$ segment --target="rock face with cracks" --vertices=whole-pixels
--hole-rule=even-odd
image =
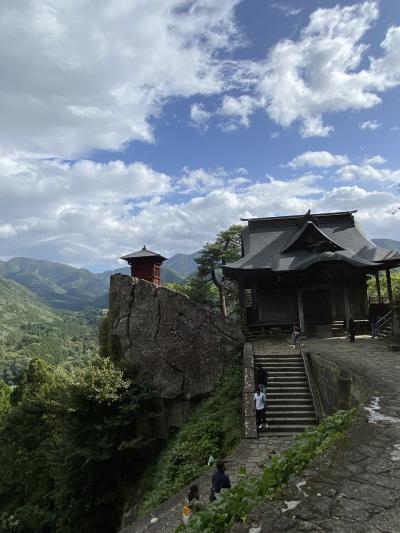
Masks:
[[[209,309],[192,301],[185,295],[165,288],[156,286],[143,280],[120,274],[111,276],[110,293],[110,306],[111,334],[118,339],[122,354],[127,366],[132,365],[138,370],[139,378],[151,391],[154,396],[165,399],[174,399],[181,397],[188,399],[206,394],[214,390],[220,379],[227,359],[241,348],[243,340],[239,325],[235,322],[222,319],[218,312]]]

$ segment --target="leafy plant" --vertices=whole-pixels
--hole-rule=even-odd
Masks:
[[[152,508],[180,490],[190,481],[205,471],[210,453],[215,457],[225,456],[241,438],[241,364],[241,360],[238,356],[225,371],[221,384],[211,396],[200,404],[192,413],[188,421],[178,432],[161,454],[150,478],[148,489],[139,512],[141,514]]]
[[[269,459],[264,468],[262,474],[255,476],[247,476],[244,469],[240,481],[231,489],[223,492],[218,500],[208,506],[203,510],[192,515],[188,526],[181,525],[176,530],[177,532],[194,533],[221,533],[227,531],[237,522],[246,522],[249,513],[265,498],[273,496],[277,489],[288,482],[290,478],[302,472],[312,460],[333,444],[350,424],[354,415],[354,409],[350,411],[340,411],[323,421],[319,426],[312,428],[297,436],[292,446],[286,451]]]

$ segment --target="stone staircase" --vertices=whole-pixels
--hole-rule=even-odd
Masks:
[[[293,349],[293,353],[258,355],[254,356],[255,365],[261,365],[268,373],[266,420],[269,426],[259,431],[271,433],[277,432],[290,434],[302,432],[306,427],[318,424],[302,357],[298,352]]]

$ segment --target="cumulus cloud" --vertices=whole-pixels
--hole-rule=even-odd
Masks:
[[[382,56],[369,58],[365,67],[363,63],[368,46],[361,41],[378,17],[378,3],[374,0],[368,0],[351,6],[336,6],[332,8],[319,8],[311,14],[309,23],[302,31],[297,40],[286,39],[280,41],[270,49],[266,60],[243,62],[242,67],[247,73],[240,72],[247,88],[250,82],[254,88],[253,100],[255,105],[262,105],[269,118],[285,128],[295,123],[300,124],[300,132],[303,137],[321,136],[326,137],[333,131],[333,127],[324,123],[323,116],[328,113],[372,108],[382,102],[379,94],[400,84],[400,63],[398,59],[400,52],[400,27],[390,28],[381,44]],[[375,125],[375,121],[366,121],[367,128]],[[252,103],[246,101],[244,107],[248,109]],[[244,111],[246,118],[249,114]]]
[[[259,103],[252,97],[248,95],[242,95],[238,97],[226,96],[223,98],[221,107],[217,111],[219,114],[230,119],[227,125],[224,125],[225,129],[231,130],[235,129],[239,125],[246,127],[248,127],[250,123],[250,117],[259,105]]]
[[[375,120],[370,120],[366,121],[359,123],[359,128],[362,130],[375,130],[380,128],[381,127],[380,123]]]
[[[387,161],[386,159],[379,155],[378,155],[371,157],[364,160],[364,163],[372,165],[374,165],[378,164],[378,165],[386,163]]]
[[[213,114],[204,109],[204,105],[195,103],[191,106],[190,115],[191,119],[194,124],[201,127],[205,130],[207,128],[206,124],[209,120]]]
[[[393,170],[385,168],[377,168],[370,163],[364,162],[363,164],[359,165],[352,164],[344,166],[338,170],[336,174],[339,179],[347,181],[352,181],[363,180],[367,182],[378,182],[392,186],[400,183],[400,170]],[[375,160],[373,164],[377,164]],[[378,164],[381,164],[380,160]]]
[[[223,73],[224,63],[218,59],[218,52],[232,47],[239,34],[234,22],[234,9],[239,0],[202,1],[196,0],[187,3],[180,0],[148,0],[144,3],[133,0],[97,1],[81,0],[77,3],[45,0],[41,2],[11,2],[3,5],[0,21],[0,68],[2,73],[0,107],[2,126],[0,134],[0,148],[63,156],[71,156],[95,149],[118,150],[131,139],[150,141],[154,138],[149,119],[158,115],[164,102],[171,97],[219,93],[225,85]]]
[[[306,166],[313,167],[322,167],[326,168],[334,166],[339,166],[346,165],[349,161],[348,157],[344,155],[333,154],[327,151],[308,151],[296,157],[291,161],[289,162],[287,166],[295,169]]]

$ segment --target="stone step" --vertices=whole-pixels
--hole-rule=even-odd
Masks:
[[[316,421],[314,424],[287,424],[289,425],[283,424],[268,424],[268,428],[263,428],[259,431],[263,433],[276,432],[299,433],[312,426],[316,425]]]
[[[283,417],[284,418],[303,418],[303,416],[310,416],[315,419],[314,411],[312,407],[308,409],[304,409],[304,407],[297,410],[291,408],[287,410],[271,410],[267,408],[266,413],[266,417],[269,418]]]
[[[279,417],[269,416],[267,412],[265,419],[268,423],[275,424],[313,424],[316,420],[315,416],[308,413],[300,416],[296,413],[292,416],[287,414]]]
[[[313,405],[312,401],[303,401],[297,401],[299,402],[291,401],[286,403],[280,402],[274,402],[274,403],[267,401],[267,411],[292,410],[304,410],[313,409]]]
[[[285,398],[311,398],[310,392],[309,391],[305,392],[291,391],[290,392],[284,391],[275,391],[273,392],[269,392],[268,395],[267,402],[274,399],[279,399],[281,400]]]
[[[267,355],[254,355],[254,360],[257,361],[263,359],[283,359],[281,360],[290,359],[301,359],[301,355],[300,354],[296,352],[291,352],[293,353],[271,353]]]
[[[290,367],[289,368],[288,370],[277,368],[272,369],[268,369],[268,375],[273,376],[286,375],[293,376],[300,375],[304,375],[305,373],[305,369],[303,368],[294,369]]]
[[[267,395],[270,394],[280,392],[284,393],[288,392],[292,393],[293,392],[308,392],[309,390],[308,385],[306,384],[302,386],[297,383],[285,383],[283,387],[282,384],[268,384]]]
[[[302,405],[300,406],[307,405],[312,405],[312,399],[311,395],[307,398],[286,397],[272,396],[273,397],[268,396],[267,400],[267,404],[268,408],[285,405],[297,406]]]
[[[299,360],[300,361],[269,361],[261,363],[256,362],[256,366],[260,366],[267,369],[272,368],[270,369],[279,368],[304,368],[304,364],[303,361]]]
[[[308,384],[307,379],[305,372],[295,375],[291,374],[281,373],[277,375],[270,375],[268,372],[268,383],[275,384],[279,382],[286,383],[294,382],[298,382],[299,380],[304,381]]]

